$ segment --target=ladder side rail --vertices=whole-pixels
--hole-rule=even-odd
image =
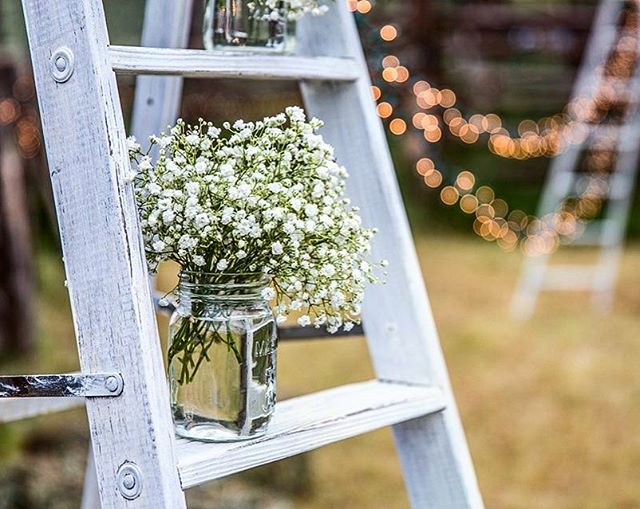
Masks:
[[[576,98],[582,95],[592,96],[598,80],[593,80],[593,75],[599,66],[604,64],[606,58],[613,47],[616,32],[615,28],[622,5],[622,0],[600,0],[593,22],[593,28],[589,36],[584,52],[584,56],[573,87],[572,98]]]
[[[537,212],[539,219],[555,211],[569,193],[575,181],[574,169],[578,163],[581,151],[584,149],[585,143],[569,146],[565,152],[553,158],[546,178]],[[511,314],[516,318],[521,320],[528,319],[534,311],[538,295],[542,289],[550,257],[550,254],[541,254],[534,257],[525,257],[511,305]]]
[[[601,0],[594,19],[593,26],[585,51],[583,61],[578,72],[571,96],[572,101],[584,96],[592,97],[600,79],[594,79],[594,75],[598,68],[604,64],[615,42],[615,30],[613,30],[622,6],[622,0]],[[573,172],[579,160],[579,151],[573,150],[579,147],[583,151],[585,144],[571,145],[565,152],[553,158],[543,188],[541,202],[538,208],[538,216],[553,212],[560,202],[556,196],[560,194],[566,194],[569,190],[573,180],[560,174]]]
[[[41,415],[60,412],[71,409],[80,407],[84,405],[84,398],[2,398],[0,401],[0,423],[5,423],[12,422]]]
[[[436,384],[444,390],[447,407],[442,413],[395,425],[394,432],[409,494],[413,507],[462,508],[479,508],[483,506],[471,460],[453,396],[423,280],[382,125],[376,113],[371,93],[368,70],[355,23],[344,2],[337,2],[323,18],[300,20],[298,32],[298,52],[308,56],[321,55],[354,58],[362,77],[352,84],[302,82],[301,89],[309,113],[325,120],[324,137],[335,147],[337,159],[350,170],[349,195],[360,207],[364,223],[379,227],[380,232],[374,242],[374,256],[387,258],[390,263],[386,285],[368,288],[363,311],[367,338],[377,378],[417,384]]]
[[[557,208],[571,191],[575,183],[575,169],[579,163],[581,154],[588,146],[588,142],[569,145],[566,150],[552,159],[550,165],[545,182],[541,200],[536,211],[537,217],[542,217],[557,210]]]
[[[58,217],[82,373],[113,371],[121,373],[124,379],[124,391],[118,398],[89,398],[86,402],[95,456],[98,482],[103,509],[155,507],[185,508],[185,502],[176,467],[175,442],[168,402],[169,398],[153,307],[147,279],[147,272],[132,186],[124,177],[130,170],[116,81],[109,62],[107,32],[102,2],[97,0],[23,0],[27,29],[52,184]],[[136,464],[140,471],[142,491],[134,500],[126,501],[118,490],[118,470],[129,462]],[[74,71],[69,77],[59,73],[61,69]]]
[[[80,509],[101,509],[100,498],[97,481],[95,463],[92,446],[90,445],[87,455],[87,459],[85,471],[85,476],[83,486],[83,491]]]
[[[634,140],[633,149],[620,151],[616,163],[611,185],[616,197],[607,204],[606,216],[607,220],[603,229],[601,241],[604,246],[599,255],[596,274],[594,280],[594,288],[593,303],[601,309],[608,309],[612,305],[614,288],[623,248],[625,232],[631,210],[633,195],[637,178],[638,165],[640,161],[640,114],[636,113],[632,121],[621,130],[619,144],[628,144],[629,139]]]
[[[130,132],[142,146],[146,146],[149,136],[160,133],[179,116],[184,78],[180,76],[160,76],[138,75],[136,81],[131,119]],[[141,41],[143,47],[183,48],[187,47],[193,7],[193,0],[146,0]],[[156,278],[150,275],[149,282],[152,294],[156,287]]]
[[[157,134],[176,120],[179,114],[182,94],[183,80],[182,76],[153,76],[141,75],[136,78],[136,84],[130,132],[144,145],[150,135]],[[183,48],[187,46],[193,8],[193,0],[147,0],[145,10],[141,43],[143,47]]]
[[[572,101],[583,95],[592,96],[599,80],[593,79],[593,75],[600,65],[604,64],[615,42],[615,31],[611,30],[617,21],[617,17],[621,10],[622,0],[601,0],[594,19],[592,32],[589,37],[583,60],[571,96]],[[554,211],[559,204],[557,195],[568,193],[573,181],[569,176],[560,176],[561,174],[573,172],[579,160],[579,152],[584,149],[585,143],[569,146],[568,150],[553,159],[543,187],[541,202],[538,208],[538,217]],[[557,190],[553,189],[558,186]]]
[[[640,86],[640,65],[636,65],[633,75],[627,82],[627,87],[633,102],[628,105],[629,111],[620,129],[616,144],[617,156],[613,172],[609,180],[609,188],[608,192],[610,200],[606,207],[605,218],[600,237],[601,249],[596,267],[592,299],[594,306],[602,310],[608,310],[612,306],[614,291],[622,253],[625,233],[630,214],[640,158],[640,111],[637,99],[637,93]],[[636,46],[636,51],[640,51],[640,39]]]

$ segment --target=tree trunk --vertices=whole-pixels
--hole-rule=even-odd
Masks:
[[[31,255],[31,245],[24,165],[15,143],[13,127],[9,126],[0,126],[0,354],[15,354],[27,351],[32,344],[33,328],[32,301],[33,275]],[[0,98],[10,96],[15,74],[13,70],[4,65],[0,77]]]

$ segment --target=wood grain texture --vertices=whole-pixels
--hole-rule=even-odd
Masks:
[[[24,8],[51,179],[55,198],[82,372],[120,372],[124,378],[125,388],[121,397],[89,399],[86,403],[95,455],[98,481],[103,508],[185,508],[185,503],[176,468],[175,443],[169,408],[169,399],[132,187],[125,179],[129,166],[122,116],[115,78],[111,68],[105,19],[101,0],[23,0]],[[139,498],[128,502],[118,492],[116,478],[117,469],[126,461],[136,463],[142,471],[143,490]],[[61,46],[67,46],[75,55],[75,71],[66,83],[54,82],[50,70],[50,55]]]
[[[122,74],[137,74],[174,75],[195,78],[226,78],[272,80],[313,80],[354,81],[359,77],[351,59],[344,58],[328,58],[324,57],[308,58],[285,56],[242,55],[238,54],[226,55],[203,50],[185,49],[151,48],[112,46],[110,50],[111,63],[116,72]]]
[[[349,195],[360,208],[365,225],[378,226],[380,232],[374,241],[374,256],[390,260],[387,284],[369,288],[365,297],[363,316],[367,338],[376,374],[381,379],[440,386],[444,391],[447,409],[442,413],[394,426],[394,432],[412,505],[416,508],[479,508],[483,505],[450,385],[437,334],[382,125],[377,115],[371,93],[368,71],[353,18],[343,2],[335,2],[327,15],[319,18],[306,17],[299,23],[298,50],[301,55],[349,56],[355,60],[354,68],[361,76],[355,84],[307,82],[302,84],[303,96],[309,113],[325,120],[324,137],[335,146],[337,159],[348,168],[351,176],[348,186]]]
[[[209,444],[179,439],[178,446],[180,478],[185,489],[208,481],[308,451],[338,441],[402,421],[442,410],[444,406],[441,391],[434,387],[415,386],[377,381],[347,385],[278,403],[274,417],[265,436],[251,441]]]
[[[84,398],[40,398],[18,399],[9,398],[0,400],[0,423],[5,423],[71,409],[80,407],[85,405]]]

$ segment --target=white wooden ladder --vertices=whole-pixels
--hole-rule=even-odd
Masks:
[[[184,508],[186,488],[392,424],[413,508],[482,508],[482,502],[452,392],[384,134],[371,97],[369,78],[355,24],[343,0],[336,0],[327,16],[306,19],[298,26],[298,54],[294,56],[226,56],[199,50],[178,49],[185,43],[191,7],[188,1],[148,0],[144,33],[144,47],[110,46],[101,0],[23,0],[51,177],[54,191],[82,373],[70,376],[78,388],[73,394],[86,398],[100,499],[103,508]],[[391,261],[387,285],[369,289],[363,311],[367,338],[377,379],[280,402],[266,437],[239,444],[207,444],[174,438],[168,391],[132,188],[125,178],[129,165],[115,73],[155,75],[139,78],[133,130],[140,136],[159,129],[176,116],[183,77],[299,80],[308,113],[325,120],[324,137],[335,146],[338,159],[351,171],[349,195],[360,207],[365,223],[379,226],[374,255]],[[53,395],[48,380],[19,377],[4,381],[21,395]],[[26,407],[34,399],[0,400],[0,404],[12,404],[14,418],[37,412]],[[121,393],[107,393],[122,381]]]
[[[601,218],[590,221],[582,235],[568,245],[598,247],[598,261],[594,264],[551,264],[551,255],[546,254],[526,258],[518,286],[512,304],[512,313],[516,318],[525,319],[532,315],[538,295],[542,290],[591,291],[594,308],[607,311],[612,304],[614,289],[635,185],[640,147],[640,63],[636,57],[636,66],[631,79],[619,80],[605,76],[603,71],[606,61],[621,36],[626,35],[620,31],[620,18],[626,2],[639,10],[637,1],[627,2],[623,0],[601,0],[571,99],[595,97],[599,88],[608,86],[621,96],[626,95],[630,103],[620,124],[582,124],[590,132],[582,143],[572,145],[564,152],[553,159],[543,191],[538,213],[538,218],[556,212],[566,199],[577,194],[577,188],[586,186],[595,176],[588,171],[580,172],[582,155],[588,150],[601,145],[611,144],[615,155],[611,172],[603,183],[604,187],[601,197],[605,202],[604,213]],[[634,51],[640,51],[640,39],[636,33],[638,43]]]

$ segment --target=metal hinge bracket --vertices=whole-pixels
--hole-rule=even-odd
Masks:
[[[121,395],[125,382],[119,373],[93,374],[79,374],[30,375],[14,376],[0,376],[0,398],[51,397],[115,397]]]

